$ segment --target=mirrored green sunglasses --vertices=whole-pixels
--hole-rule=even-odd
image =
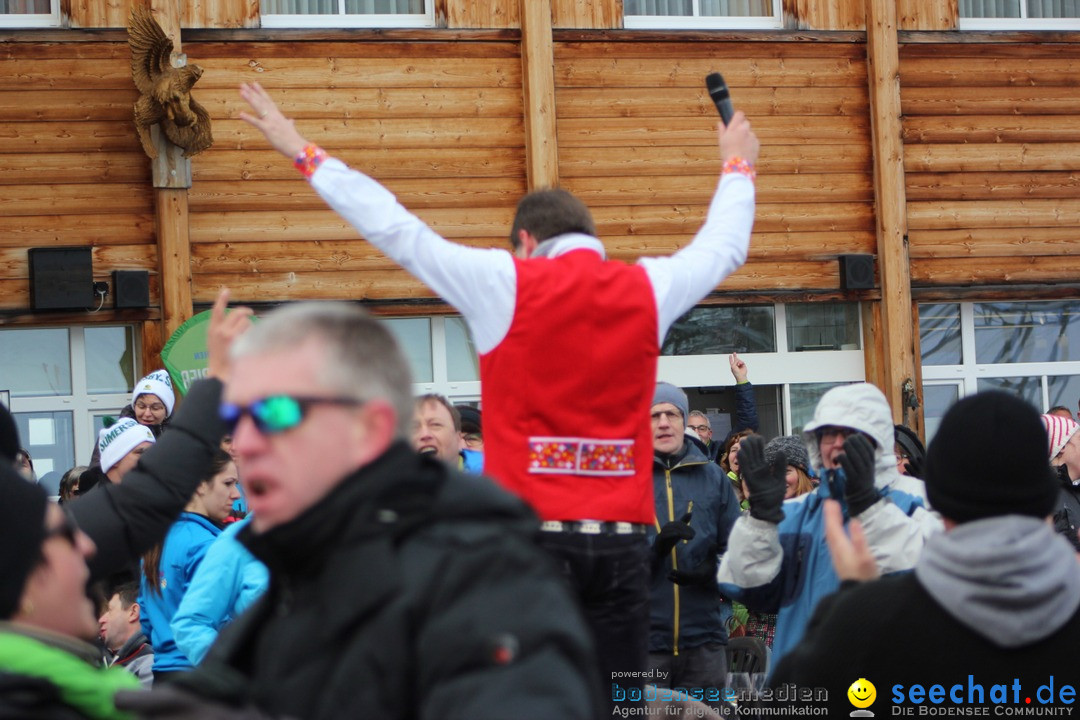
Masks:
[[[261,434],[277,434],[293,429],[302,423],[311,407],[320,404],[330,404],[352,406],[362,405],[364,401],[355,398],[335,397],[296,397],[285,395],[276,395],[257,400],[246,406],[223,402],[219,405],[219,415],[226,424],[230,433],[234,433],[237,425],[244,415],[249,415]]]

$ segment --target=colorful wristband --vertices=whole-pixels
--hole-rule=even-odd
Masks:
[[[310,178],[321,164],[328,158],[327,153],[315,144],[308,144],[293,159],[293,164],[306,178]]]
[[[756,178],[756,173],[753,165],[740,157],[735,156],[729,159],[723,164],[722,174],[737,173],[745,175],[753,182]]]

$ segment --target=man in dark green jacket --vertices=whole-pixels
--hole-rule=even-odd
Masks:
[[[657,385],[652,408],[654,455],[655,532],[653,542],[653,573],[650,600],[649,657],[653,683],[666,688],[700,688],[700,695],[690,695],[717,705],[726,680],[726,620],[731,614],[731,603],[720,595],[716,579],[718,556],[726,550],[727,536],[740,513],[738,500],[720,468],[705,456],[703,449],[684,432],[689,403],[683,390],[663,381]]]

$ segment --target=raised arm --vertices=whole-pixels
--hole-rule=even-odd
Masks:
[[[713,198],[704,224],[690,244],[669,257],[640,259],[653,285],[659,313],[659,338],[661,342],[671,324],[710,292],[725,278],[740,267],[747,258],[755,205],[754,178],[759,149],[759,142],[744,114],[739,110],[728,126],[718,123],[718,136],[723,170],[718,189]]]
[[[399,204],[392,193],[372,178],[345,165],[302,136],[291,119],[284,115],[270,96],[257,82],[240,86],[240,94],[250,107],[252,112],[240,112],[239,117],[260,131],[274,148],[290,159],[329,206],[346,220],[370,242],[461,312],[469,325],[480,353],[488,352],[504,337],[510,326],[516,293],[516,273],[511,255],[504,250],[475,248],[447,241]]]
[[[99,579],[132,563],[144,552],[162,539],[191,497],[201,478],[207,477],[213,456],[226,430],[218,414],[221,386],[219,373],[224,371],[228,344],[249,320],[250,312],[243,309],[225,315],[228,294],[225,290],[216,301],[208,334],[208,348],[211,378],[194,383],[169,428],[141,458],[135,468],[126,475],[122,484],[106,486],[73,500],[68,506],[80,527],[94,540],[98,550],[88,563],[93,579]]]

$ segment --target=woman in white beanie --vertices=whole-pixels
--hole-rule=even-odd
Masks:
[[[171,419],[175,403],[175,397],[170,376],[167,371],[162,369],[153,372],[140,379],[135,385],[131,397],[131,404],[123,408],[119,414],[120,419],[130,418],[149,429],[155,439],[159,438]],[[92,470],[98,467],[101,463],[99,446],[95,445],[90,465]],[[106,428],[112,428],[113,422],[106,417]]]
[[[162,428],[171,416],[174,407],[175,397],[170,376],[166,370],[157,370],[142,378],[135,386],[132,395],[131,409],[135,420],[141,424],[156,430],[155,436],[159,435]]]

